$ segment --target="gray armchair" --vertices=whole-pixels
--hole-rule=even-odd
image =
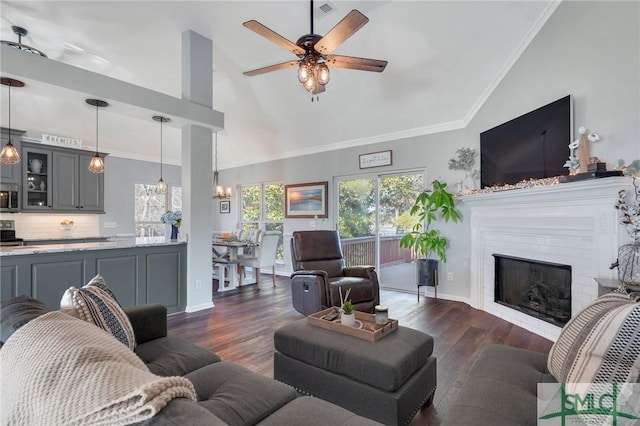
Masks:
[[[294,231],[291,242],[291,253],[294,272],[291,276],[292,295],[294,308],[299,312],[306,315],[334,306],[340,306],[340,297],[339,288],[342,287],[343,294],[351,288],[349,296],[356,310],[373,313],[375,306],[379,304],[379,284],[374,266],[360,266],[346,267],[337,231]]]

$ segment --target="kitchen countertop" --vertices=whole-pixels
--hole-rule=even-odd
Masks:
[[[25,246],[20,246],[0,247],[0,256],[18,255],[41,254],[81,251],[111,249],[157,246],[162,246],[186,244],[186,242],[165,242],[164,236],[157,238],[141,238],[118,240],[102,242],[78,243],[56,244]]]

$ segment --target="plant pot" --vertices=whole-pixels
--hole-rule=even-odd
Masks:
[[[353,327],[356,325],[356,320],[355,315],[354,313],[348,314],[346,314],[342,313],[340,319],[342,325]]]
[[[416,261],[417,277],[418,286],[436,286],[436,281],[438,266],[438,260],[434,259],[419,259]]]

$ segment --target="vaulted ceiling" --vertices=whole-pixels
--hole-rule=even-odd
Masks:
[[[249,78],[242,72],[295,59],[293,55],[241,25],[253,18],[293,42],[309,31],[309,1],[288,1],[1,1],[1,39],[18,41],[10,26],[25,27],[29,32],[22,42],[45,52],[51,58],[176,97],[181,97],[181,33],[189,29],[213,40],[214,109],[225,112],[225,129],[219,135],[219,167],[224,168],[350,146],[394,139],[464,126],[549,16],[557,3],[542,1],[315,1],[315,9],[328,3],[333,10],[326,14],[315,11],[314,32],[323,36],[352,9],[357,9],[369,18],[369,22],[335,50],[336,54],[388,60],[389,64],[383,74],[334,68],[326,91],[314,102],[297,80],[295,67]],[[83,145],[91,149],[95,142],[95,115],[85,103],[83,94],[64,94],[35,85],[12,90],[12,127],[27,130],[32,134],[45,133],[83,139]],[[159,134],[157,122],[130,117],[108,109],[100,112],[100,149],[118,156],[159,161]],[[180,129],[165,126],[165,161],[180,165]],[[6,87],[2,87],[2,111],[7,107]],[[7,114],[2,112],[2,126],[7,126]]]

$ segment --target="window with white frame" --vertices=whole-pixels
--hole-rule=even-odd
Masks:
[[[182,210],[182,188],[170,186],[166,194],[158,194],[155,192],[156,184],[135,184],[135,198],[134,202],[135,206],[135,228],[137,237],[160,237],[165,235],[165,226],[161,221],[161,216],[169,210],[173,211]]]
[[[241,186],[240,196],[241,200],[241,210],[240,225],[242,230],[246,232],[249,229],[258,229],[266,231],[275,230],[283,232],[284,226],[284,184],[278,183],[263,183],[261,184],[253,184]],[[282,240],[282,236],[278,246],[276,258],[278,262],[284,261],[284,253]]]

